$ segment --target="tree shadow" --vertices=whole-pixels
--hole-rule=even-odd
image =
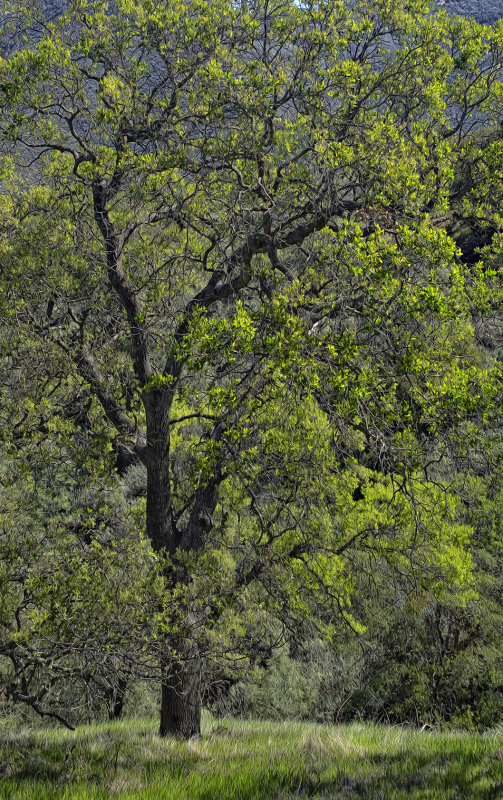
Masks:
[[[313,754],[295,742],[290,750],[286,739],[282,749],[276,741],[270,752],[251,735],[233,738],[232,731],[224,731],[191,743],[159,739],[150,732],[111,729],[95,730],[91,729],[66,736],[31,733],[0,737],[0,796],[16,796],[17,791],[41,797],[64,795],[71,798],[73,788],[77,795],[84,785],[104,796],[118,795],[158,797],[188,797],[192,800],[262,800],[306,798],[313,800],[503,800],[503,754],[495,741],[481,739],[412,739],[408,750],[406,737],[399,752],[389,752],[384,743],[378,752],[369,752],[370,746],[344,752],[328,745]],[[321,729],[317,737],[323,742],[324,733]]]

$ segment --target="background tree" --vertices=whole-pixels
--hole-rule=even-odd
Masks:
[[[285,3],[172,2],[154,7],[148,0],[95,4],[74,0],[67,15],[50,24],[36,16],[32,3],[6,5],[15,38],[20,29],[29,42],[0,62],[1,136],[7,148],[5,194],[17,197],[2,243],[3,274],[9,287],[8,314],[79,373],[117,446],[146,465],[146,532],[164,566],[166,592],[176,613],[165,621],[162,672],[161,734],[197,735],[200,727],[200,658],[211,652],[235,653],[258,646],[267,613],[288,629],[305,616],[330,634],[337,613],[352,626],[350,600],[355,553],[377,554],[398,570],[413,570],[429,588],[468,577],[467,527],[456,522],[456,505],[442,480],[428,481],[428,466],[452,451],[497,404],[499,368],[475,346],[471,298],[485,291],[485,273],[463,264],[442,223],[449,209],[457,164],[471,157],[466,135],[475,125],[490,124],[500,108],[501,33],[430,11],[423,2]]]
[[[10,303],[10,288],[5,286],[1,301],[3,323],[0,404],[1,431],[0,446],[0,580],[2,588],[0,610],[0,669],[2,702],[22,702],[43,716],[52,716],[72,725],[102,711],[106,704],[112,717],[120,712],[125,681],[132,686],[141,678],[158,675],[152,643],[163,602],[154,556],[143,536],[144,500],[128,501],[120,491],[113,466],[115,460],[106,431],[94,411],[83,382],[70,371],[47,334],[52,321],[41,317],[39,325],[16,326],[15,310]],[[42,336],[40,326],[48,325]]]

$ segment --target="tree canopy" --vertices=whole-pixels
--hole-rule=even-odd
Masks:
[[[66,14],[48,23],[31,2],[4,3],[5,51],[0,66],[3,219],[1,229],[3,394],[6,453],[22,460],[29,475],[38,475],[41,442],[57,443],[84,467],[77,481],[113,480],[111,449],[146,472],[145,530],[170,601],[155,635],[161,663],[161,733],[199,733],[200,658],[239,656],[268,647],[268,638],[308,617],[329,637],[338,619],[358,629],[350,604],[355,571],[371,568],[376,557],[438,593],[447,582],[469,585],[470,559],[466,547],[470,529],[458,519],[458,499],[450,490],[446,464],[462,465],[500,409],[501,368],[478,337],[480,326],[497,313],[499,298],[501,160],[502,24],[491,29],[432,10],[424,1],[232,2],[117,0],[113,3],[71,0]],[[480,258],[467,259],[450,233],[466,220],[476,220],[489,238]],[[7,622],[7,647],[18,647]]]

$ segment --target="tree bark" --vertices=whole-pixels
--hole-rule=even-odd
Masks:
[[[164,671],[162,684],[160,732],[161,736],[173,735],[188,738],[201,735],[201,661],[196,643],[185,639],[179,646],[178,658],[167,658],[163,665]]]
[[[170,474],[170,414],[172,398],[170,391],[155,389],[145,393],[143,399],[146,415],[146,443],[145,460],[147,471],[147,488],[146,521],[147,534],[156,553],[166,552],[169,556],[173,554],[177,546],[176,533],[173,522]]]
[[[109,720],[119,720],[122,716],[127,684],[127,679],[124,677],[118,679],[117,684],[111,689],[109,704]]]
[[[180,536],[173,519],[170,474],[170,415],[172,396],[169,389],[160,390],[154,389],[144,395],[147,427],[146,459],[147,473],[147,533],[155,552],[173,555],[180,543]],[[201,701],[201,661],[196,643],[187,638],[182,638],[161,656],[161,705],[160,736],[174,735],[186,738],[200,735]],[[167,578],[173,582],[177,580],[174,573],[167,573]]]

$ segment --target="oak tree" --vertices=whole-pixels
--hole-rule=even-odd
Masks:
[[[490,29],[431,10],[424,0],[282,1],[124,0],[70,0],[67,13],[51,23],[29,2],[4,2],[5,48],[0,70],[3,197],[10,214],[2,229],[3,311],[11,330],[30,330],[48,360],[62,358],[70,374],[92,397],[93,411],[118,451],[146,468],[146,534],[162,565],[166,591],[178,612],[163,625],[161,732],[189,736],[200,733],[200,659],[260,650],[266,616],[293,630],[296,619],[310,617],[329,635],[337,615],[351,625],[351,573],[376,555],[437,590],[445,580],[463,581],[469,572],[465,526],[456,524],[456,502],[431,466],[477,435],[477,424],[497,407],[499,367],[477,348],[472,322],[474,302],[493,291],[494,270],[466,263],[447,231],[461,165],[479,163],[472,130],[493,128],[501,106],[502,27]]]

